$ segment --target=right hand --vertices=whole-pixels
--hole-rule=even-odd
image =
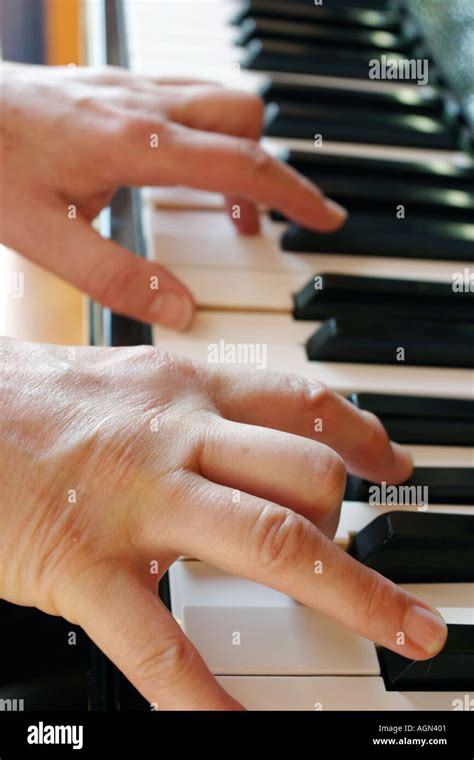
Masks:
[[[157,560],[162,575],[180,554],[190,555],[231,573],[272,587],[336,619],[359,634],[415,660],[431,658],[444,644],[447,629],[440,617],[423,602],[357,562],[332,542],[345,487],[345,466],[362,477],[396,483],[405,480],[413,469],[408,455],[389,440],[380,422],[315,382],[261,371],[238,373],[207,368],[150,347],[110,349],[78,348],[68,357],[68,349],[3,340],[0,373],[2,487],[0,491],[0,596],[14,603],[36,607],[80,625],[145,697],[163,709],[240,709],[213,678],[201,658],[156,595],[158,575],[150,573],[150,563]],[[314,560],[323,562],[324,583],[314,583]],[[314,441],[314,417],[323,419],[324,432]],[[232,488],[241,491],[240,502],[235,504]],[[405,644],[397,645],[400,631],[405,632]],[[72,490],[77,495],[73,504],[68,497]]]

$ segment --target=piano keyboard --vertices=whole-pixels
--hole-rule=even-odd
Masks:
[[[438,341],[430,366],[420,366],[425,334],[446,326],[442,309],[428,306],[418,331],[411,329],[401,298],[396,328],[414,341],[412,355],[385,365],[372,354],[354,362],[353,350],[324,361],[307,354],[306,345],[322,326],[326,317],[294,319],[298,296],[316,276],[390,279],[408,283],[434,283],[444,290],[467,269],[474,249],[474,170],[470,156],[461,149],[471,146],[472,135],[433,61],[427,86],[367,78],[367,59],[387,53],[398,57],[427,55],[422,33],[406,11],[381,0],[326,0],[320,8],[309,2],[226,1],[142,2],[123,0],[130,68],[143,75],[208,79],[262,94],[267,104],[265,147],[317,178],[352,211],[346,230],[332,236],[311,234],[262,208],[262,234],[255,238],[238,237],[224,214],[220,196],[182,188],[150,188],[141,195],[148,256],[167,267],[192,290],[200,310],[191,330],[181,336],[156,326],[153,336],[155,345],[207,363],[210,349],[221,344],[266,345],[266,368],[318,379],[347,396],[381,402],[391,395],[402,410],[388,415],[421,468],[474,468],[472,408],[474,403],[472,315],[453,316],[455,328],[464,327],[458,355],[447,355],[447,342]],[[400,576],[412,532],[420,530],[439,552],[450,552],[435,536],[441,519],[445,537],[465,523],[466,550],[446,561],[448,577],[454,563],[462,565],[454,583],[425,577],[421,583],[406,573],[402,585],[441,611],[449,626],[453,650],[438,656],[432,668],[410,670],[408,677],[398,678],[407,668],[367,641],[274,590],[228,575],[192,558],[181,558],[168,571],[171,611],[227,691],[251,710],[451,710],[474,682],[474,588],[471,559],[474,499],[468,486],[466,504],[444,492],[439,503],[427,505],[375,505],[366,500],[345,500],[335,540],[350,551],[364,553],[376,517],[403,537],[400,551],[377,559],[379,547],[371,546],[370,561],[385,561]],[[461,443],[457,442],[456,414],[446,411],[446,426],[430,423],[423,438],[423,409],[463,400]],[[416,435],[406,416],[407,396],[420,412]],[[461,674],[458,657],[471,646]],[[406,219],[394,217],[399,204],[405,205]],[[374,306],[374,322],[382,317]],[[323,144],[314,143],[320,131]]]

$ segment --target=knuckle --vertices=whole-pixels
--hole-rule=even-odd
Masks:
[[[166,119],[158,117],[151,117],[135,112],[126,108],[118,118],[118,125],[116,133],[119,148],[123,150],[124,143],[142,145],[148,145],[151,135],[157,134],[162,138],[165,133],[166,127]],[[123,152],[121,152],[119,157],[123,162]]]
[[[159,643],[159,647],[136,661],[133,668],[134,673],[139,682],[145,685],[156,686],[157,682],[164,682],[176,684],[177,680],[183,678],[189,671],[192,662],[193,654],[192,648],[186,640],[178,635]]]
[[[334,451],[326,446],[326,455],[324,463],[324,469],[313,469],[315,481],[314,489],[316,493],[322,494],[321,501],[324,502],[320,505],[325,507],[329,511],[339,508],[344,497],[346,481],[346,467],[343,459]]]
[[[102,303],[103,305],[118,308],[122,302],[126,300],[126,295],[134,290],[138,285],[141,270],[138,263],[132,260],[124,264],[94,275],[92,287],[90,289],[91,295]]]
[[[346,485],[346,466],[343,459],[334,450],[327,448],[328,455],[324,471],[324,480],[327,496],[339,505],[343,498]]]
[[[334,394],[326,385],[318,381],[305,380],[301,378],[297,387],[300,397],[302,407],[309,411],[317,410],[321,413],[329,408],[333,402]]]
[[[282,392],[286,395],[294,397],[304,411],[311,412],[318,411],[318,413],[325,411],[329,412],[334,404],[335,393],[322,383],[316,380],[309,380],[297,375],[289,374],[282,376]]]
[[[308,523],[303,517],[286,508],[268,505],[260,514],[253,528],[251,539],[251,545],[253,553],[253,558],[258,567],[265,569],[282,570],[295,564],[308,537]]]

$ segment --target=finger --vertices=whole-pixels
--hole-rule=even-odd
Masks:
[[[262,99],[254,94],[210,84],[204,84],[176,90],[174,99],[167,103],[166,114],[171,120],[189,128],[203,131],[220,133],[240,137],[258,139],[262,132],[264,113],[264,105]]]
[[[427,659],[433,657],[446,642],[447,628],[439,614],[422,601],[397,586],[371,569],[360,564],[327,538],[310,522],[300,515],[284,507],[240,492],[238,502],[232,489],[212,484],[195,475],[195,481],[190,483],[192,496],[182,512],[187,535],[176,537],[176,550],[189,554],[231,573],[270,586],[335,619],[356,633],[411,659]],[[315,562],[320,563],[321,572],[314,573]]]
[[[225,198],[225,205],[228,215],[240,234],[247,235],[256,235],[260,230],[260,223],[258,211],[255,204],[239,196],[230,196]]]
[[[411,456],[397,444],[391,442],[380,420],[370,413],[360,410],[341,396],[320,383],[281,373],[267,373],[263,375],[256,372],[229,373],[217,370],[212,373],[214,398],[221,413],[228,419],[259,426],[276,429],[317,440],[334,449],[344,459],[349,470],[359,476],[372,481],[399,483],[408,479],[413,471]]]
[[[240,705],[227,695],[210,673],[197,651],[189,641],[153,591],[132,573],[114,568],[113,572],[101,573],[93,578],[81,576],[80,584],[69,590],[68,599],[62,605],[68,619],[76,620],[90,637],[155,709],[174,710],[233,710],[242,709]]]
[[[155,101],[149,98],[142,102],[143,111],[154,109],[156,118],[160,116],[160,110],[165,112],[170,119],[190,128],[259,140],[262,130],[264,110],[262,99],[255,95],[235,90],[224,89],[211,83],[199,83],[195,82],[193,86],[160,88],[160,98]],[[250,235],[257,234],[260,228],[258,212],[253,203],[240,196],[231,196],[226,199],[226,208],[231,220],[241,234]]]
[[[102,239],[82,218],[68,219],[67,206],[63,209],[45,207],[40,209],[42,237],[34,237],[32,228],[27,238],[23,240],[22,250],[33,260],[71,283],[100,303],[116,312],[142,321],[161,324],[178,330],[187,328],[191,322],[194,314],[194,305],[191,293],[163,267],[140,258],[110,240]]]
[[[125,185],[184,185],[211,191],[240,196],[255,203],[263,203],[279,210],[293,220],[310,228],[328,232],[338,228],[346,218],[346,212],[339,206],[325,197],[311,182],[286,165],[270,156],[255,142],[230,136],[191,129],[175,123],[160,123],[144,119],[135,121],[133,129],[129,124],[124,134],[116,136],[114,161],[117,173],[116,182]],[[151,134],[158,134],[157,149],[150,148]],[[127,162],[122,158],[126,152]]]
[[[212,427],[212,435],[207,436],[199,452],[199,472],[210,480],[290,507],[317,524],[324,518],[333,516],[331,538],[336,530],[345,487],[346,473],[343,461],[331,448],[302,437],[254,426],[233,423],[217,418]]]

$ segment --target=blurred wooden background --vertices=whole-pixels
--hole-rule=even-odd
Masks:
[[[2,247],[0,253],[0,334],[25,340],[70,344],[82,344],[88,341],[86,319],[86,299],[75,289],[44,270],[34,265],[15,252]],[[22,0],[3,4],[2,26],[6,30],[12,30],[19,35],[23,32],[23,42],[19,39],[17,47],[18,54],[4,50],[5,59],[25,60],[22,50],[32,49],[27,39],[34,35],[39,35],[37,48],[48,65],[80,64],[82,60],[83,41],[82,37],[81,0],[44,0],[41,14],[32,16],[27,0],[21,8]],[[19,288],[15,291],[12,284],[23,282],[23,294]],[[25,25],[28,17],[36,28],[30,29]],[[6,16],[11,5],[11,19]]]

